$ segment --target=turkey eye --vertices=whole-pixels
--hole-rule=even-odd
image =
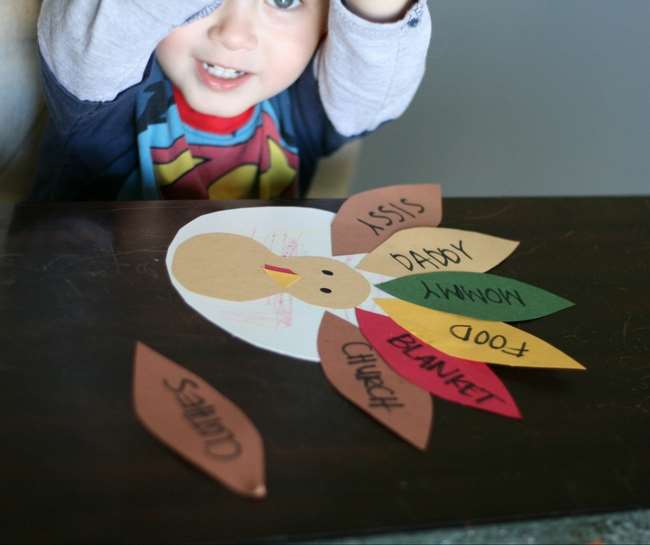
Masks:
[[[335,274],[331,271],[329,270],[322,270],[323,275],[332,276]]]
[[[320,292],[327,294],[331,294],[332,292],[332,290],[328,288],[321,288]]]

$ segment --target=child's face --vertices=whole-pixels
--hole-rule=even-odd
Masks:
[[[326,28],[328,0],[223,0],[222,4],[209,16],[174,30],[157,47],[156,54],[163,71],[181,91],[192,108],[203,113],[225,117],[236,116],[258,103],[288,88],[303,72],[314,53]]]

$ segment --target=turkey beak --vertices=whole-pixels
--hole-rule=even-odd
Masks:
[[[290,269],[268,265],[264,265],[264,270],[269,277],[278,285],[284,289],[288,289],[292,285],[301,279],[301,277]]]

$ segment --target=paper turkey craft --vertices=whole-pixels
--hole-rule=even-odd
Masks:
[[[442,215],[438,185],[392,186],[350,198],[336,215],[323,210],[293,207],[243,208],[212,213],[195,219],[180,230],[168,249],[167,266],[173,285],[188,304],[219,327],[253,345],[302,360],[320,362],[328,379],[343,396],[414,446],[424,450],[428,442],[433,415],[432,396],[509,417],[522,418],[519,410],[505,386],[487,364],[559,369],[585,369],[580,364],[550,344],[504,322],[543,317],[573,303],[522,282],[485,273],[513,252],[519,243],[475,232],[436,227]],[[364,248],[368,253],[333,254]]]

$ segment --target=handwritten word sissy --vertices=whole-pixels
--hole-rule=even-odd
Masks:
[[[413,202],[409,202],[406,198],[400,198],[399,205],[391,202],[377,207],[376,210],[372,210],[368,212],[368,220],[357,218],[357,221],[371,229],[374,234],[378,236],[388,227],[390,227],[397,223],[404,223],[409,218],[413,219],[425,212],[425,207],[421,204]]]

